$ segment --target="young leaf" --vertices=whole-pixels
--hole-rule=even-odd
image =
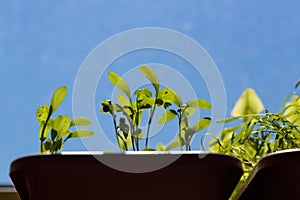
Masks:
[[[142,109],[148,109],[154,106],[155,102],[155,98],[149,98],[145,99],[142,99],[144,100],[139,103],[139,108]]]
[[[245,118],[252,118],[261,116],[265,116],[265,114],[246,114],[248,115],[244,115],[233,117],[220,120],[217,120],[218,123],[226,123],[234,121],[238,119]]]
[[[236,103],[231,113],[231,114],[233,117],[250,114],[256,114],[260,112],[263,108],[263,105],[260,99],[257,95],[253,89],[246,89]]]
[[[58,117],[55,121],[55,123],[54,121],[55,126],[58,136],[58,138],[60,138],[64,136],[70,126],[70,121],[71,121],[69,117],[70,116],[62,116],[64,117],[59,116]],[[58,119],[58,123],[57,121]]]
[[[197,108],[208,110],[212,109],[211,108],[211,104],[208,101],[203,99],[197,98],[197,99],[186,102],[186,104],[188,107]]]
[[[111,83],[123,92],[128,98],[129,100],[131,95],[130,89],[126,81],[121,77],[117,74],[113,72],[109,72],[108,77]]]
[[[197,132],[206,128],[210,125],[211,121],[211,118],[203,118],[199,120],[195,123],[194,128],[194,130]]]
[[[156,147],[158,151],[166,151],[166,145],[165,147],[162,143],[158,143]]]
[[[85,118],[75,118],[77,119],[73,119],[70,123],[70,127],[75,126],[89,126],[91,125],[91,121]]]
[[[158,99],[161,99],[165,104],[165,102],[172,103],[173,103],[179,107],[181,106],[182,102],[180,97],[176,92],[169,88],[165,88],[161,90],[160,90],[158,94]]]
[[[168,122],[177,116],[177,112],[174,110],[166,110],[163,115],[162,115],[157,119],[157,123],[162,124],[164,124]]]
[[[130,107],[130,103],[128,99],[129,98],[125,98],[127,97],[122,93],[118,93],[117,96],[117,100],[119,104],[123,107]]]
[[[43,136],[43,138],[47,138],[48,134],[50,133],[52,122],[52,120],[48,120],[50,121],[48,122],[46,127],[45,128]],[[45,123],[43,122],[41,122],[39,132],[39,137],[41,140],[43,128]]]
[[[284,114],[285,118],[289,121],[294,123],[293,124],[299,127],[300,127],[300,99],[295,96],[295,97],[292,98],[290,102],[287,103],[286,108]]]
[[[156,91],[157,94],[159,90],[159,82],[157,74],[148,66],[140,66],[139,68],[140,70],[143,74],[152,84]]]
[[[64,86],[62,86],[56,90],[53,95],[51,100],[50,107],[52,108],[52,112],[51,114],[58,108],[64,99],[67,93],[67,88]]]
[[[127,150],[131,147],[132,143],[131,139],[131,135],[129,134],[126,139],[123,134],[124,133],[122,133],[118,135],[118,141],[120,142],[118,142],[120,146],[119,145],[120,149],[125,150],[126,150],[126,148],[127,146]],[[125,145],[124,143],[125,141]],[[126,143],[126,147],[125,146]]]
[[[44,106],[39,106],[38,110],[36,112],[37,120],[40,124],[41,122],[45,123],[49,114],[49,106],[47,105],[42,105]]]
[[[152,95],[151,91],[147,88],[143,89],[140,89],[136,90],[134,94],[136,95],[136,98],[138,102],[142,101],[148,98],[152,97]]]
[[[177,148],[181,146],[180,142],[180,138],[177,136],[172,142],[168,144],[165,150],[168,151],[172,149]]]
[[[70,137],[73,138],[89,137],[93,135],[93,131],[87,130],[76,130],[72,132]]]

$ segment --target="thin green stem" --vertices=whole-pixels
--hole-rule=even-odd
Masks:
[[[156,107],[156,105],[154,105],[153,110],[151,107],[150,113],[150,117],[148,123],[147,130],[146,139],[145,148],[147,149],[148,148],[148,144],[150,129],[151,125],[154,114]]]
[[[116,117],[114,113],[112,112],[111,114],[113,118],[113,122],[115,131],[116,138],[118,145],[118,146],[121,152],[121,148],[120,143],[118,138],[119,132],[118,134],[117,128]]]
[[[50,106],[48,115],[45,123],[44,123],[40,139],[41,144],[40,142],[40,151],[41,153],[45,152],[43,150],[43,143],[45,139],[44,137],[44,133],[46,129],[48,123],[52,114],[52,106]]]
[[[183,146],[182,143],[182,139],[181,126],[181,122],[182,118],[181,120],[182,115],[181,117],[181,111],[180,111],[178,116],[179,128],[179,136],[180,148],[181,152],[183,150],[182,147]]]

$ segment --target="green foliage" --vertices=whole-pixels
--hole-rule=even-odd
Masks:
[[[157,105],[158,99],[159,87],[159,82],[158,78],[156,74],[150,67],[146,66],[141,66],[139,69],[144,76],[150,81],[155,91],[154,96],[149,88],[138,89],[134,91],[134,97],[132,100],[130,89],[126,81],[122,77],[117,74],[113,72],[109,72],[108,77],[111,83],[116,87],[123,93],[117,93],[117,103],[113,103],[109,100],[102,101],[102,106],[101,110],[102,112],[111,114],[113,121],[116,136],[118,144],[120,149],[126,151],[131,148],[134,150],[141,150],[140,143],[143,137],[143,133],[140,128],[140,124],[142,120],[144,111],[149,109],[150,113],[148,123],[148,127],[146,135],[145,149],[149,149],[148,146],[148,139],[153,116]],[[117,119],[118,113],[121,113],[122,116],[119,121],[119,123]]]
[[[70,130],[71,127],[76,126],[88,126],[92,124],[88,119],[84,118],[78,118],[71,120],[69,116],[65,116],[59,115],[55,118],[51,118],[53,114],[62,103],[67,93],[67,89],[64,85],[55,91],[52,97],[50,105],[44,105],[40,106],[36,112],[37,120],[40,125],[39,133],[40,145],[40,152],[43,153],[48,152],[52,153],[56,153],[60,151],[63,147],[66,141],[71,138],[85,137],[89,137],[93,135],[93,132],[88,130]]]
[[[190,150],[190,146],[191,140],[194,134],[208,127],[210,123],[210,118],[203,118],[196,122],[194,126],[190,126],[188,117],[194,114],[196,109],[211,109],[211,105],[208,101],[201,99],[196,99],[183,104],[180,96],[173,90],[169,88],[161,88],[157,74],[148,66],[140,66],[139,69],[142,74],[147,78],[152,85],[154,90],[153,94],[149,88],[145,88],[139,89],[133,92],[133,97],[131,96],[130,89],[126,81],[117,74],[113,72],[109,72],[108,77],[111,83],[121,91],[121,92],[117,94],[117,103],[113,103],[109,100],[103,100],[101,110],[104,113],[109,113],[112,117],[117,141],[120,149],[126,151],[130,149],[135,150],[149,150],[148,143],[150,128],[156,108],[159,107],[165,109],[165,113],[157,119],[157,123],[162,124],[166,123],[178,116],[179,121],[179,133],[174,141],[165,147],[163,144],[158,144],[156,149],[167,151],[171,149],[185,146],[186,150]],[[140,128],[140,123],[143,118],[148,118],[147,131],[145,135],[145,144],[143,149],[140,143],[144,135]],[[149,116],[145,116],[145,111],[149,111]],[[171,108],[177,105],[177,111]],[[118,118],[123,120],[118,121]]]
[[[262,157],[267,154],[281,150],[296,148],[300,148],[300,128],[299,124],[300,114],[300,98],[298,95],[290,96],[284,101],[284,105],[277,113],[273,113],[266,110],[262,113],[258,113],[262,110],[262,104],[260,99],[252,89],[247,89],[242,95],[235,105],[231,113],[233,117],[218,122],[227,123],[235,122],[235,126],[226,128],[216,137],[213,138],[210,144],[210,150],[214,152],[221,152],[236,156],[242,161],[244,172],[244,174],[237,188],[237,191],[249,175],[253,168]],[[285,102],[289,99],[289,102]]]
[[[159,82],[158,76],[157,75],[150,67],[146,66],[140,66],[140,70],[146,78],[150,81],[154,88],[156,92],[157,94],[158,92],[160,87]]]
[[[193,115],[197,109],[201,109],[210,110],[211,106],[209,102],[203,99],[197,99],[189,101],[184,104],[182,104],[178,94],[171,90],[165,90],[169,93],[165,94],[167,98],[168,103],[172,103],[177,106],[177,109],[168,109],[158,118],[157,123],[162,124],[166,123],[177,117],[178,119],[178,134],[175,140],[170,143],[172,148],[180,147],[180,148],[184,147],[186,151],[191,150],[191,141],[194,135],[209,126],[212,118],[205,117],[198,120],[194,125],[195,126],[190,126],[189,117]],[[167,108],[166,106],[163,107]]]
[[[54,93],[51,100],[50,106],[51,110],[51,114],[55,112],[56,110],[60,105],[64,99],[67,93],[67,88],[65,86],[61,86],[63,87],[58,88]]]
[[[239,116],[243,116],[249,114],[254,114],[258,113],[263,110],[263,105],[260,99],[257,95],[255,91],[252,89],[246,89],[236,103],[232,111],[231,110],[231,115],[234,117]],[[245,120],[249,119],[247,118],[249,117],[245,117]]]
[[[108,77],[111,83],[124,93],[129,99],[131,95],[131,93],[129,87],[125,80],[117,74],[113,72],[109,72]]]

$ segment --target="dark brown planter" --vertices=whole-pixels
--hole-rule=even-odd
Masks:
[[[221,200],[228,199],[242,175],[242,171],[241,162],[237,159],[228,155],[211,153],[201,153],[176,154],[110,154],[76,155],[72,154],[68,155],[37,155],[20,158],[14,161],[11,165],[10,176],[22,200],[65,200],[70,199],[74,200],[117,199],[127,200],[144,199],[206,199]],[[146,166],[154,167],[158,164],[173,160],[173,162],[165,167],[155,171],[144,173],[131,173],[119,171],[107,166],[97,159],[110,163],[114,166],[122,165],[126,168],[141,169]]]
[[[284,151],[280,151],[266,156],[261,159],[250,175],[242,189],[239,193],[238,199],[243,200],[264,200],[268,199],[277,200],[285,200],[300,199],[300,191],[299,187],[300,183],[300,150],[286,150]]]

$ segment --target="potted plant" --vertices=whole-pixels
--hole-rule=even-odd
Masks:
[[[181,98],[173,89],[161,87],[157,74],[149,66],[140,66],[140,72],[151,82],[152,88],[142,88],[132,92],[124,79],[114,72],[109,72],[108,77],[111,83],[121,91],[117,95],[117,103],[110,100],[104,100],[101,104],[101,111],[112,116],[114,131],[116,142],[121,152],[117,153],[89,152],[78,154],[58,153],[62,148],[64,143],[70,138],[92,136],[92,132],[88,130],[69,130],[74,125],[90,125],[89,119],[81,118],[72,120],[68,117],[59,116],[55,119],[50,118],[63,99],[66,92],[66,87],[60,88],[54,93],[50,105],[41,107],[37,111],[38,120],[41,126],[39,136],[41,142],[40,149],[41,153],[50,152],[50,154],[35,155],[17,159],[12,163],[10,175],[17,190],[22,200],[28,199],[32,200],[39,199],[91,199],[107,197],[114,199],[135,199],[139,198],[150,199],[158,198],[191,199],[227,199],[231,194],[242,173],[241,162],[235,157],[221,153],[212,153],[196,151],[190,151],[192,138],[198,132],[203,130],[209,126],[211,119],[205,116],[192,125],[189,118],[197,109],[210,109],[210,103],[203,99],[197,99],[182,103]],[[174,141],[165,146],[159,142],[156,148],[149,145],[149,137],[156,110],[161,108],[165,110],[162,116],[158,117],[157,122],[162,124],[177,118],[178,133]],[[140,126],[142,117],[148,122],[145,134]],[[168,151],[175,148],[182,150],[173,152]],[[145,110],[149,114],[147,119]],[[137,152],[130,154],[130,150]]]
[[[232,118],[219,121],[222,123],[235,123],[235,126],[226,128],[220,133],[219,137],[214,137],[210,145],[210,150],[214,152],[223,152],[237,157],[242,161],[244,173],[235,191],[232,196],[232,199],[282,199],[283,197],[288,199],[295,198],[298,194],[296,188],[290,186],[299,184],[299,182],[291,181],[287,185],[286,180],[291,180],[293,176],[300,176],[296,171],[289,171],[289,169],[294,169],[294,166],[300,166],[300,162],[295,160],[300,154],[299,150],[285,151],[289,149],[298,149],[300,146],[300,96],[295,92],[288,96],[284,101],[278,113],[273,113],[265,109],[263,113],[259,113],[263,110],[263,105],[260,99],[252,89],[246,89],[231,112]],[[300,85],[300,81],[295,86],[295,90]]]
[[[178,148],[187,151],[191,150],[191,142],[194,135],[209,126],[211,119],[208,117],[204,117],[200,119],[192,126],[190,124],[189,117],[193,115],[196,109],[201,109],[210,110],[211,106],[209,102],[203,99],[198,98],[187,102],[183,104],[180,96],[171,88],[161,87],[157,74],[148,66],[140,66],[139,68],[142,74],[149,80],[153,87],[154,95],[150,88],[145,88],[134,90],[134,98],[132,97],[130,88],[125,80],[117,74],[113,72],[109,72],[108,77],[111,83],[121,91],[117,95],[117,103],[113,103],[112,100],[106,100],[102,101],[102,107],[101,111],[104,113],[108,113],[112,116],[115,133],[120,150],[129,151],[127,150],[139,151],[141,150],[152,151],[156,148],[149,148],[149,135],[155,111],[159,108],[165,109],[165,113],[157,119],[158,123],[163,124],[168,122],[177,117],[178,121],[178,134],[175,140],[165,148],[162,144],[158,144],[158,149],[163,151]],[[141,120],[146,118],[147,124],[146,134],[145,135],[140,127]],[[143,148],[141,142],[144,134],[145,136],[145,143]],[[147,116],[145,111],[149,111],[149,115]]]

